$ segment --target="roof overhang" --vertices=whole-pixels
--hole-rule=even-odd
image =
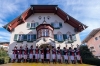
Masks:
[[[89,34],[82,42],[83,43],[87,43],[91,38],[95,36],[95,34],[97,34],[100,30],[100,28],[99,28],[92,30]]]
[[[87,28],[87,26],[75,19],[66,13],[62,10],[56,5],[31,5],[31,7],[29,8],[18,17],[11,21],[11,22],[4,26],[2,26],[10,32],[12,32],[14,29],[16,27],[20,24],[24,23],[28,17],[30,17],[32,14],[37,13],[52,13],[57,14],[60,18],[64,20],[64,22],[69,24],[75,28],[76,28],[78,32],[80,32]]]

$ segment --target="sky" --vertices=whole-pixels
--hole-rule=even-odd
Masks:
[[[39,5],[41,4],[44,5],[42,4],[47,5],[58,5],[58,7],[59,7],[68,14],[84,24],[88,26],[89,27],[80,33],[81,42],[92,30],[100,27],[99,24],[100,26],[100,0],[0,0],[0,42],[6,42],[4,41],[8,42],[10,41],[10,37],[11,33],[6,30],[1,26],[3,26],[11,21],[15,18],[23,13],[26,9],[30,7],[30,5]]]

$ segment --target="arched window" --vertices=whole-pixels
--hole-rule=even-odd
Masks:
[[[49,36],[49,30],[47,29],[42,29],[41,28],[42,36],[46,37]]]
[[[58,32],[57,37],[58,42],[59,41],[63,41],[64,39],[63,38],[63,34],[60,32]]]
[[[72,36],[71,32],[67,32],[68,40],[71,41],[72,41]]]

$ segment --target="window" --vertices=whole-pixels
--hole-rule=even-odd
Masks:
[[[42,36],[49,36],[49,32],[48,29],[42,29]]]
[[[31,28],[35,28],[35,23],[31,23]]]
[[[32,42],[35,40],[36,40],[36,34],[27,34],[27,41]]]
[[[78,40],[76,38],[76,34],[72,34],[72,40],[74,41]]]
[[[59,23],[57,22],[55,22],[54,25],[55,28],[58,28],[59,27]]]
[[[27,41],[31,41],[31,35],[29,33],[27,36]]]
[[[98,37],[95,37],[95,40],[98,40]]]
[[[94,49],[94,47],[90,47],[90,49]]]
[[[37,34],[38,34],[38,38],[41,37],[52,37],[53,36],[52,31],[53,30],[50,30],[46,28],[47,29],[43,29],[39,30]]]
[[[38,26],[38,22],[34,22],[36,23],[27,23],[27,28],[36,28]]]
[[[24,35],[20,34],[18,36],[18,41],[23,41],[23,36]]]
[[[53,37],[52,31],[50,29],[49,31],[49,36],[52,37]]]
[[[62,27],[62,23],[60,22],[54,22],[50,24],[56,29],[60,29]]]
[[[59,41],[63,41],[63,34],[57,34],[57,40]]]
[[[99,47],[100,49],[100,44]]]

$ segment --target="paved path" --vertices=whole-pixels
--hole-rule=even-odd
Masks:
[[[92,65],[80,64],[55,64],[49,63],[51,64],[43,63],[45,64],[39,63],[10,63],[1,65],[0,66],[94,66]]]

